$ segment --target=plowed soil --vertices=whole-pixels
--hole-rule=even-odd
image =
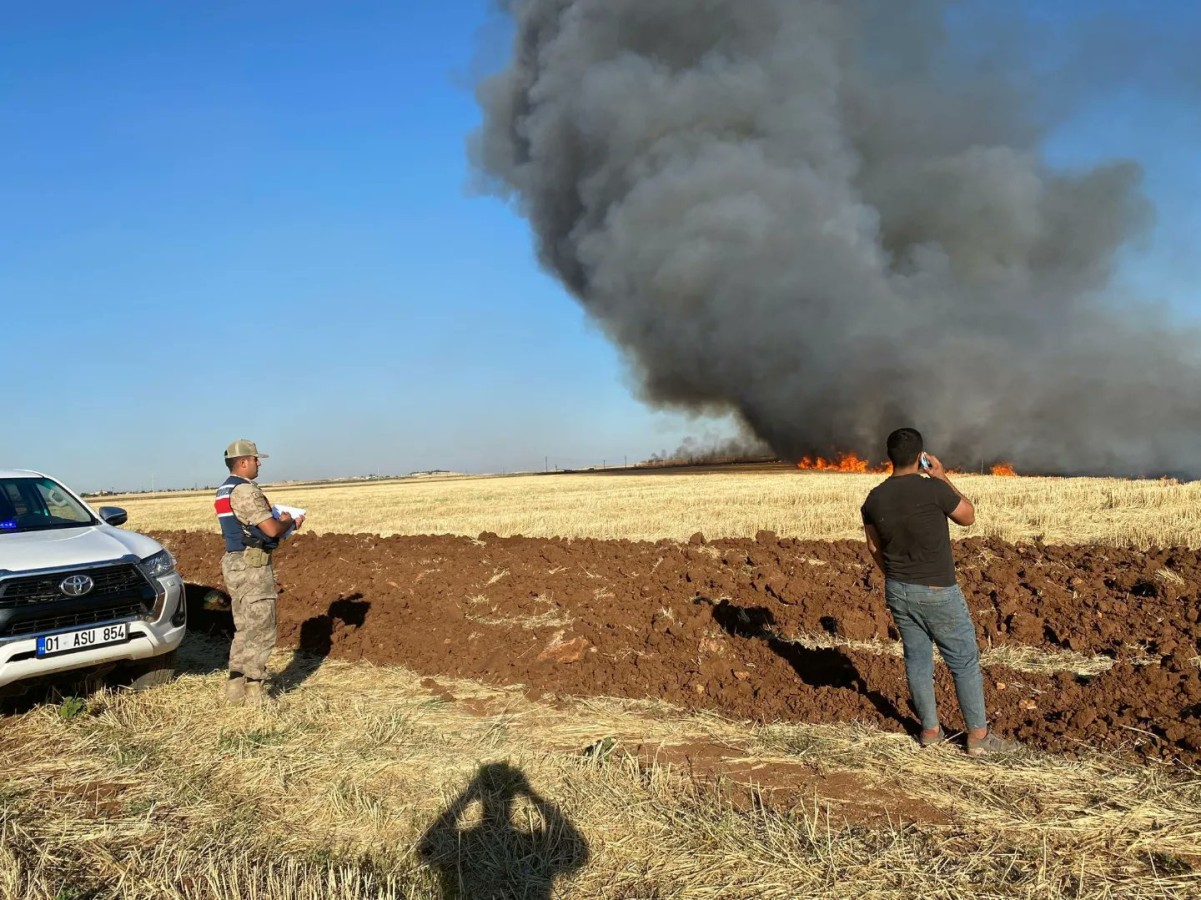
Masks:
[[[522,685],[534,696],[602,695],[657,699],[759,721],[864,722],[889,730],[914,730],[902,659],[867,648],[804,648],[791,639],[803,634],[854,641],[897,639],[884,603],[882,580],[857,542],[804,542],[762,533],[754,540],[706,541],[698,534],[689,543],[500,538],[299,535],[276,553],[281,644],[343,659],[402,665],[422,673]],[[1110,670],[1087,678],[1069,671],[1037,676],[990,665],[985,677],[988,706],[997,731],[1042,749],[1070,753],[1093,747],[1194,764],[1201,762],[1201,671],[1198,667],[1201,551],[1173,549],[1146,552],[1100,547],[1019,546],[975,538],[955,544],[960,576],[982,648],[1010,646],[1111,658]],[[202,610],[201,598],[212,588],[221,589],[221,540],[216,534],[170,533],[157,535],[175,554],[188,581],[194,627],[229,631],[229,615]],[[937,682],[944,723],[962,728],[949,674],[939,665]]]

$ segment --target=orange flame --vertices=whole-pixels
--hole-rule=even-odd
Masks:
[[[1003,477],[1017,477],[1018,473],[1010,463],[999,463],[992,466],[990,471],[992,475]]]
[[[887,463],[873,468],[869,462],[852,453],[842,453],[832,460],[828,460],[822,457],[806,457],[797,462],[797,468],[802,470],[853,473],[862,473],[885,474],[891,471],[891,467]]]

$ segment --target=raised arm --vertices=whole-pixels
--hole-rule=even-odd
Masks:
[[[947,514],[951,521],[961,526],[966,527],[973,525],[975,520],[975,509],[973,503],[960,492],[950,480],[942,464],[934,455],[927,453],[926,455],[930,463],[929,475],[942,481],[949,486],[959,498],[959,502],[953,511]]]

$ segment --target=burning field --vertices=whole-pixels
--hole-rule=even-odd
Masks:
[[[797,468],[803,471],[834,472],[849,474],[887,474],[892,470],[888,463],[873,464],[853,453],[840,453],[829,459],[820,456],[803,458],[797,462]],[[1015,469],[1013,465],[1007,462],[998,462],[987,466],[987,473],[999,477],[1017,477],[1019,473]],[[949,470],[948,475],[959,476],[966,473],[956,470]],[[982,461],[979,474],[985,474],[985,466]]]
[[[337,659],[401,665],[425,675],[477,679],[491,684],[522,685],[531,697],[603,695],[655,700],[759,722],[860,723],[895,732],[912,728],[903,664],[882,595],[882,583],[859,542],[804,542],[763,532],[754,539],[705,540],[699,533],[688,543],[477,537],[392,537],[302,534],[278,553],[280,637],[286,645]],[[1144,552],[1097,546],[1055,547],[975,539],[956,544],[961,579],[985,654],[987,699],[998,729],[1037,749],[1072,755],[1095,749],[1191,765],[1201,762],[1201,672],[1198,668],[1200,552],[1181,548]],[[180,559],[196,609],[209,589],[220,587],[221,542],[215,535],[177,532],[159,535]],[[228,613],[199,610],[192,624],[221,634],[230,630]],[[950,725],[959,725],[948,675],[940,672],[940,702]]]
[[[1123,86],[1117,71],[1192,71],[1193,42],[1150,39],[1142,11],[1052,16],[985,3],[783,0],[509,0],[480,35],[478,59],[451,68],[477,72],[478,127],[467,139],[472,184],[528,219],[538,262],[614,346],[640,399],[653,408],[733,424],[735,445],[782,463],[560,474],[266,485],[273,502],[307,508],[305,528],[277,552],[279,651],[273,655],[270,704],[224,703],[231,621],[209,491],[112,499],[175,554],[187,584],[190,627],[172,681],[140,694],[88,680],[77,695],[24,699],[0,735],[0,898],[117,900],[444,898],[907,898],[1014,897],[1042,900],[1201,897],[1201,485],[1197,463],[1201,378],[1192,328],[1168,300],[1135,298],[1125,262],[1155,223],[1140,163],[1093,145],[1058,130],[1109,115],[1096,86],[1122,97],[1117,133],[1137,122],[1125,112],[1178,109]],[[899,642],[863,541],[859,504],[881,477],[882,436],[905,423],[920,428],[979,512],[954,549],[980,647],[992,725],[1026,749],[979,760],[950,745],[918,748]],[[336,387],[279,405],[275,434],[334,436],[353,453],[283,440],[280,472],[348,471],[434,453],[477,467],[508,465],[492,451],[549,462],[546,447],[632,439],[644,425],[569,433],[593,411],[577,402],[593,353],[551,354],[523,339],[515,349],[561,383],[557,405],[537,381],[501,378],[466,392],[441,390],[454,361],[374,354],[369,381],[383,393],[346,406]],[[350,328],[436,328],[437,318],[401,314],[447,298],[391,289],[380,274],[378,316],[354,316],[353,290],[311,294],[312,357],[340,369],[338,336],[322,326],[340,312]],[[485,297],[497,350],[533,311],[515,281]],[[380,144],[382,181],[403,186],[425,175]],[[451,261],[481,256],[466,226],[439,236]],[[944,723],[962,728],[947,671],[935,676]],[[403,100],[408,75],[389,63],[382,90]],[[135,452],[123,463],[143,476],[155,470]],[[425,415],[405,399],[419,383]],[[1145,182],[1172,186],[1170,168]]]

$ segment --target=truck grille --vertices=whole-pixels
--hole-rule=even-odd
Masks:
[[[90,576],[95,583],[93,589],[86,596],[88,600],[101,600],[105,598],[133,595],[138,596],[148,587],[147,582],[135,566],[126,564],[101,568],[14,578],[0,583],[0,609],[14,609],[36,604],[65,600],[59,585],[67,575],[80,574]]]
[[[4,637],[39,634],[79,626],[87,626],[102,622],[138,617],[145,614],[148,610],[140,603],[124,603],[122,604],[95,608],[78,612],[28,619],[6,625],[0,632]]]

